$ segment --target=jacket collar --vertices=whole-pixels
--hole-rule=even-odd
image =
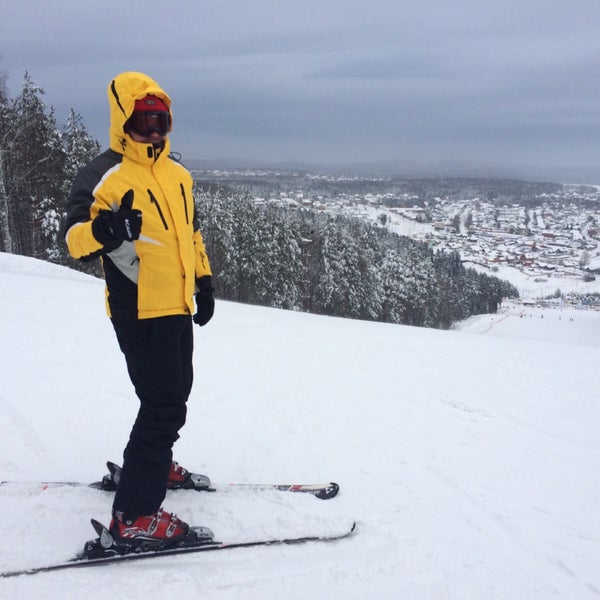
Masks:
[[[129,135],[123,134],[115,143],[111,144],[111,149],[140,164],[151,166],[155,164],[163,162],[169,154],[170,150],[170,141],[167,136],[164,140],[164,147],[158,151],[150,144],[133,141]]]

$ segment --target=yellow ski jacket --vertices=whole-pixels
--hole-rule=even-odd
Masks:
[[[198,224],[192,189],[193,181],[189,171],[169,157],[170,143],[166,137],[164,148],[157,150],[150,144],[135,142],[123,129],[133,111],[135,102],[149,94],[160,97],[170,110],[171,100],[155,81],[141,73],[127,72],[116,77],[107,88],[110,110],[110,148],[82,169],[75,178],[67,206],[66,241],[70,253],[75,259],[90,260],[100,256],[105,274],[107,309],[108,315],[143,319],[194,312],[195,279],[212,274]],[[142,211],[142,226],[140,238],[133,242],[125,242],[110,252],[92,234],[92,220],[98,216],[100,210],[119,210],[121,199],[130,188],[134,193],[132,208]]]

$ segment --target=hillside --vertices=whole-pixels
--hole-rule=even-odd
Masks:
[[[208,474],[214,481],[338,481],[342,490],[338,498],[326,502],[278,493],[224,494],[169,493],[164,506],[192,523],[210,526],[222,541],[248,540],[254,537],[335,531],[356,518],[359,532],[352,538],[336,544],[278,547],[155,560],[145,563],[0,580],[0,597],[36,599],[155,598],[327,598],[494,599],[597,598],[600,594],[600,522],[598,515],[600,492],[599,389],[600,313],[511,308],[500,315],[476,317],[451,332],[345,320],[217,301],[216,316],[206,328],[196,328],[195,379],[187,423],[176,446],[176,457],[185,467]],[[0,254],[0,326],[3,338],[0,368],[0,480],[94,480],[104,473],[105,460],[119,460],[137,405],[104,306],[102,282],[77,272],[24,257]],[[0,485],[0,563],[4,571],[72,557],[93,534],[88,518],[108,520],[112,496],[94,490]]]

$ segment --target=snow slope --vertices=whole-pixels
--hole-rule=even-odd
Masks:
[[[339,481],[342,492],[328,502],[283,493],[169,493],[164,506],[190,522],[210,526],[223,542],[256,537],[337,531],[356,518],[359,530],[353,538],[330,545],[287,546],[158,559],[141,563],[0,579],[0,598],[61,599],[130,598],[284,598],[535,599],[583,599],[600,597],[600,413],[598,371],[600,355],[600,314],[589,312],[509,309],[501,315],[475,317],[451,332],[329,318],[217,301],[216,317],[206,328],[196,328],[195,381],[187,423],[176,446],[176,458],[188,468],[207,473],[216,481]],[[2,335],[0,370],[0,480],[94,480],[102,476],[106,459],[119,460],[137,405],[103,305],[103,282],[67,269],[22,257],[0,254],[0,328]],[[108,521],[112,495],[90,489],[0,486],[0,569],[15,569],[70,558],[93,533],[89,517]]]

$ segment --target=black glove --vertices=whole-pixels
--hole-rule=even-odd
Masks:
[[[99,214],[92,222],[92,232],[95,238],[109,250],[114,249],[121,245],[123,241],[133,241],[138,239],[140,235],[142,223],[142,212],[132,208],[134,192],[131,188],[124,195],[121,200],[121,204],[119,210],[115,212],[110,210],[101,210]]]
[[[212,286],[212,276],[203,276],[196,281],[196,284],[198,291],[195,295],[197,310],[193,317],[193,321],[200,326],[203,326],[207,324],[213,316],[214,312],[215,303],[213,295],[214,290]]]

